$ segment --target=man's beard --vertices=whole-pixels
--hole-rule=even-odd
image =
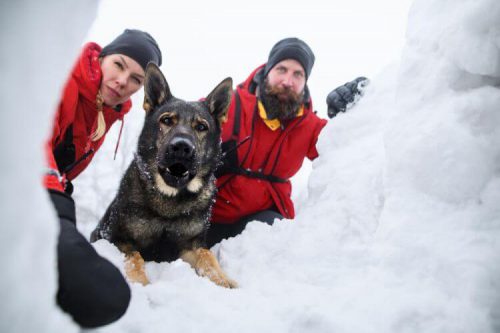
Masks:
[[[266,111],[267,118],[272,119],[287,120],[295,118],[303,102],[304,90],[299,95],[289,88],[275,87],[270,87],[267,78],[264,82],[264,88],[260,93],[260,99],[264,106]]]

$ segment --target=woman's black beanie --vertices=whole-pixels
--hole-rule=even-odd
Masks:
[[[148,33],[143,31],[132,29],[126,29],[122,34],[117,37],[110,43],[103,48],[100,54],[101,57],[112,54],[123,54],[135,60],[145,70],[148,63],[153,61],[156,65],[160,66],[162,62],[162,55],[158,45],[152,36]]]

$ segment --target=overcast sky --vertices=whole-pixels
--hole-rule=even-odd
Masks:
[[[232,76],[236,84],[244,80],[254,68],[266,61],[269,50],[279,40],[286,37],[295,36],[305,40],[312,48],[316,56],[316,61],[309,83],[315,107],[322,115],[326,115],[325,100],[327,93],[337,86],[360,75],[372,77],[388,64],[399,58],[403,44],[410,0],[359,0],[319,2],[311,1],[267,1],[263,0],[243,1],[220,0],[216,1],[186,0],[173,2],[149,0],[134,1],[128,0],[102,0],[99,6],[97,16],[87,39],[105,45],[126,28],[137,28],[150,32],[158,42],[163,53],[164,62],[161,67],[175,96],[185,99],[196,99],[209,93],[212,88],[225,77]]]

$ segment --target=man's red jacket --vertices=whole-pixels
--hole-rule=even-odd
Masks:
[[[294,207],[291,197],[292,186],[289,179],[297,173],[301,167],[305,157],[312,160],[319,156],[316,147],[318,135],[327,121],[316,116],[312,108],[312,101],[306,104],[302,114],[290,121],[284,126],[279,126],[274,131],[268,126],[260,115],[257,103],[257,98],[253,86],[255,86],[254,78],[263,66],[259,66],[237,89],[241,102],[240,131],[236,141],[240,142],[250,135],[250,139],[240,145],[237,150],[238,162],[243,162],[241,167],[247,170],[286,179],[286,182],[274,182],[262,179],[254,178],[239,174],[226,174],[217,179],[217,185],[219,189],[212,214],[212,223],[233,223],[245,216],[267,209],[274,208],[286,218],[294,218],[295,214]],[[235,116],[236,99],[234,94],[230,105],[227,122],[223,125],[222,134],[222,142],[232,139]]]

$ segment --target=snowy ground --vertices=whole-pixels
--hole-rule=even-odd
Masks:
[[[463,1],[459,7],[453,1],[417,1],[411,12],[407,34],[408,41],[399,67],[396,63],[377,76],[356,108],[329,122],[319,142],[320,157],[314,164],[308,187],[308,198],[300,203],[295,221],[281,221],[272,227],[257,223],[251,224],[241,236],[225,241],[214,249],[227,273],[241,285],[237,290],[222,289],[195,275],[188,265],[180,261],[168,264],[149,263],[147,269],[153,283],[145,287],[133,284],[134,300],[122,321],[101,330],[103,332],[160,332],[167,328],[180,332],[468,332],[492,332],[500,330],[500,241],[500,112],[500,25],[500,5],[495,1]],[[121,266],[122,255],[103,240],[96,247]]]
[[[46,192],[41,185],[41,175],[44,170],[42,143],[46,138],[60,94],[61,87],[76,56],[82,40],[97,11],[97,1],[66,0],[24,1],[0,2],[1,33],[0,66],[2,77],[0,88],[2,95],[0,102],[0,146],[1,151],[0,174],[0,209],[1,213],[0,232],[0,242],[2,269],[0,280],[0,296],[3,301],[0,306],[0,332],[77,332],[72,320],[55,307],[56,278],[56,265],[55,250],[58,224]]]
[[[308,195],[300,196],[296,220],[278,222],[273,227],[254,222],[238,237],[225,241],[213,248],[227,274],[239,283],[240,288],[232,290],[223,289],[198,276],[182,260],[171,263],[147,263],[147,271],[152,282],[149,286],[132,285],[133,298],[126,315],[118,322],[95,331],[104,332],[427,332],[500,332],[500,324],[500,85],[500,3],[496,0],[461,0],[460,5],[450,0],[416,0],[410,12],[406,46],[399,63],[389,66],[373,79],[364,97],[355,108],[329,122],[319,141],[320,158],[315,161],[307,189]],[[82,233],[88,233],[93,226],[91,214],[104,208],[85,200],[80,192],[78,199]],[[96,243],[97,250],[123,270],[123,257],[115,247],[104,240]],[[114,165],[126,165],[126,155]],[[3,288],[10,285],[2,280]]]
[[[241,236],[225,241],[214,249],[227,273],[240,284],[239,290],[224,290],[195,275],[188,265],[180,261],[169,264],[148,263],[147,270],[152,279],[151,286],[133,285],[134,300],[122,321],[99,331],[106,332],[159,332],[167,328],[180,332],[256,332],[492,332],[499,329],[499,231],[500,182],[497,169],[484,178],[477,175],[477,161],[487,164],[488,156],[477,156],[470,160],[463,156],[464,145],[469,147],[468,157],[482,147],[485,133],[479,138],[470,134],[467,123],[457,123],[454,118],[458,105],[454,103],[441,107],[440,117],[447,117],[448,129],[429,121],[415,109],[405,111],[420,119],[411,120],[411,115],[400,117],[401,97],[395,98],[397,67],[391,67],[375,80],[358,107],[329,124],[319,144],[321,157],[314,166],[309,185],[309,198],[300,208],[296,220],[276,223],[273,227],[258,223],[251,224]],[[101,241],[96,247],[120,266],[122,257],[109,243]],[[460,133],[459,137],[442,138],[444,130]],[[483,98],[500,97],[496,88],[481,87],[495,94]],[[443,164],[457,165],[458,171],[445,168]],[[475,182],[485,179],[487,184],[473,186]],[[488,118],[496,116],[492,107]]]

